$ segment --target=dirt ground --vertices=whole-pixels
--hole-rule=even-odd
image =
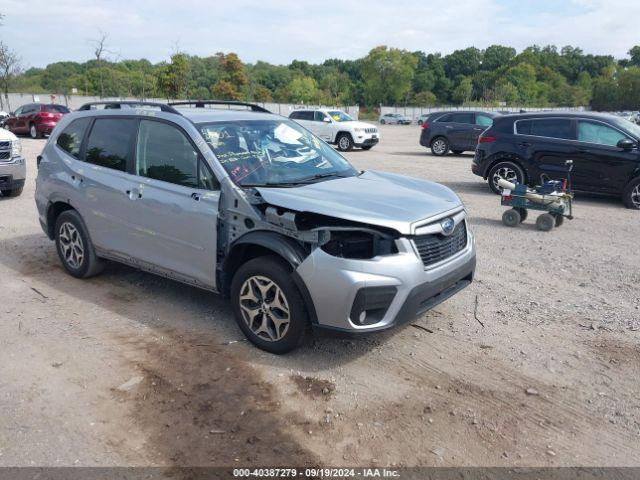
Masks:
[[[368,152],[354,151],[347,155],[358,168],[386,170],[441,182],[455,190],[467,205],[478,251],[477,278],[472,286],[411,324],[384,334],[360,338],[315,337],[294,353],[279,357],[264,353],[244,341],[226,301],[209,293],[111,263],[101,276],[81,282],[64,273],[52,244],[40,230],[33,198],[36,159],[45,141],[22,139],[28,163],[28,182],[21,198],[0,198],[0,466],[224,465],[433,466],[640,466],[640,213],[627,210],[616,200],[578,196],[575,206],[576,219],[551,233],[536,232],[531,220],[515,230],[502,227],[499,200],[470,170],[471,154],[435,158],[418,145],[419,127],[382,126],[382,144]]]

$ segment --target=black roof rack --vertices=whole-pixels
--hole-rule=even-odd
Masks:
[[[115,100],[111,101],[103,101],[84,103],[77,111],[84,111],[91,110],[93,106],[104,105],[106,109],[120,109],[124,106],[128,106],[130,108],[145,107],[149,106],[159,108],[161,111],[181,115],[177,110],[167,104],[155,102],[135,101],[122,101]]]
[[[270,111],[258,105],[250,103],[237,101],[213,100],[195,100],[191,101],[186,101],[170,102],[167,104],[171,106],[192,105],[198,108],[205,108],[205,105],[219,105],[238,106],[242,106],[249,107],[253,112],[272,113]]]

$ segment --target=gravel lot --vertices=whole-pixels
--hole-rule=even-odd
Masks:
[[[640,466],[640,213],[627,210],[616,200],[579,197],[575,204],[575,220],[550,233],[537,232],[531,220],[515,230],[502,227],[500,202],[470,170],[471,154],[435,158],[418,145],[419,127],[382,126],[382,143],[369,152],[355,151],[347,155],[358,168],[386,170],[442,182],[457,192],[466,203],[477,242],[478,264],[476,282],[469,288],[406,327],[379,335],[353,339],[317,337],[295,352],[281,358],[261,352],[243,340],[226,301],[208,293],[112,263],[100,277],[81,282],[63,273],[54,249],[39,227],[33,199],[36,157],[45,141],[23,139],[29,170],[24,195],[0,203],[0,466],[59,465],[195,465],[472,466]]]

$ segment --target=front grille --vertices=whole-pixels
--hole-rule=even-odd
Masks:
[[[425,267],[433,265],[450,257],[463,250],[467,244],[467,234],[465,221],[461,221],[456,227],[450,236],[446,236],[439,234],[429,234],[414,237],[413,241]]]
[[[0,151],[0,160],[6,160],[11,158],[11,152],[9,151]]]
[[[368,133],[377,133],[377,128],[365,128],[365,132]]]

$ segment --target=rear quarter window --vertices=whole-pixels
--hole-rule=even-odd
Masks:
[[[516,121],[516,130],[517,134],[543,137],[547,138],[568,139],[574,139],[571,130],[571,120],[567,119],[550,118],[548,119],[542,119],[522,120]]]
[[[56,144],[60,148],[76,158],[80,158],[80,150],[86,129],[90,122],[89,116],[72,121],[62,132],[58,137]]]

